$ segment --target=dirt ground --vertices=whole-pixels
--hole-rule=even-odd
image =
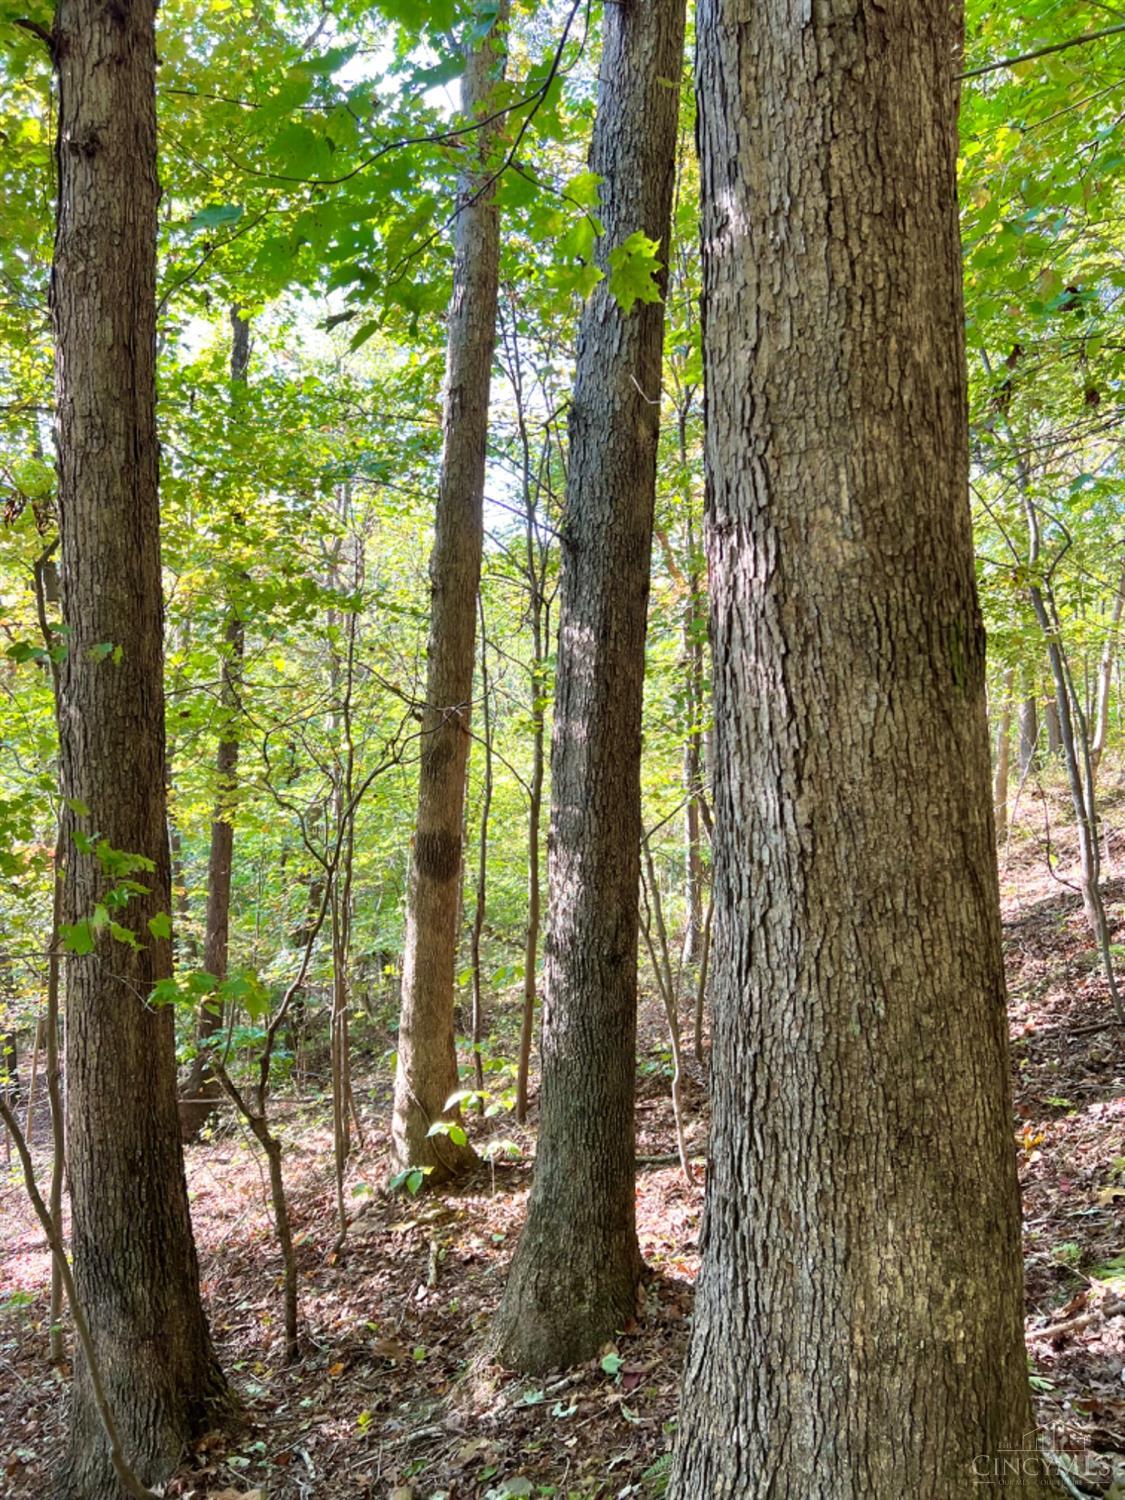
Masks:
[[[498,1500],[508,1495],[645,1496],[659,1493],[665,1472],[691,1307],[703,1187],[661,1162],[640,1167],[636,1200],[642,1249],[651,1273],[637,1320],[601,1358],[543,1383],[513,1377],[481,1361],[483,1340],[522,1221],[530,1175],[526,1160],[497,1161],[460,1189],[413,1198],[382,1193],[388,1079],[375,1069],[358,1094],[365,1141],[353,1159],[348,1188],[354,1219],[344,1251],[336,1256],[328,1106],[306,1082],[298,1099],[277,1098],[300,1265],[304,1359],[292,1369],[282,1366],[279,1275],[262,1162],[252,1142],[230,1124],[188,1152],[188,1172],[205,1295],[220,1356],[244,1406],[245,1426],[234,1440],[214,1433],[190,1456],[165,1493],[185,1499],[261,1489],[273,1500],[374,1496],[405,1500]],[[1060,787],[1024,786],[1011,838],[1001,856],[1015,1095],[1014,1134],[1024,1194],[1028,1350],[1040,1424],[1071,1463],[1076,1493],[1098,1495],[1125,1454],[1125,1067],[1106,987],[1072,880],[1073,849]],[[61,1450],[67,1412],[66,1381],[45,1364],[49,1259],[16,1173],[0,1164],[0,1493],[13,1497],[49,1497],[51,1465]],[[638,1149],[641,1157],[665,1157],[674,1150],[663,1024],[654,998],[642,1005]],[[1125,971],[1125,777],[1106,784],[1107,895],[1121,967]],[[706,1149],[706,1094],[703,1073],[691,1063],[686,1088],[692,1150]],[[505,1116],[487,1125],[529,1157],[535,1137]],[[38,1120],[36,1157],[46,1166],[46,1122]]]

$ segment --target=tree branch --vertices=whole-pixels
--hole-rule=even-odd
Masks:
[[[1057,43],[1051,44],[1027,53],[1002,59],[955,75],[955,80],[959,81],[973,78],[1024,62],[1033,61],[1043,57],[1096,41],[1125,31],[1125,22],[1101,30],[1085,33]]]

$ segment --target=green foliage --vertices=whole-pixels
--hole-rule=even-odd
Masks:
[[[662,266],[657,255],[660,243],[647,237],[640,231],[636,231],[609,252],[608,261],[610,269],[608,284],[611,293],[623,312],[629,314],[638,301],[648,303],[661,301],[661,293],[655,277]]]

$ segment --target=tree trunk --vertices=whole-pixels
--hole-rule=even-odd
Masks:
[[[533,1373],[587,1358],[633,1316],[641,1262],[634,1223],[634,1100],[640,822],[641,713],[660,401],[664,307],[654,301],[623,312],[603,280],[582,314],[570,424],[569,476],[565,511],[548,866],[550,912],[542,1038],[541,1126],[527,1224],[517,1249],[494,1330],[500,1358]],[[684,0],[608,6],[590,167],[602,178],[598,262],[606,270],[611,252],[638,230],[660,243],[659,257],[667,261],[684,25]]]
[[[59,0],[53,39],[59,82],[58,219],[52,287],[58,416],[62,607],[68,650],[60,672],[60,767],[64,798],[64,920],[78,932],[67,967],[68,1153],[72,1194],[74,1276],[128,1459],[150,1486],[169,1477],[192,1438],[211,1424],[226,1396],[200,1299],[178,1125],[172,1010],[147,1006],[154,983],[171,973],[169,848],[167,839],[157,447],[154,410],[156,181],[154,5],[137,0],[109,7],[86,0]],[[69,1451],[59,1491],[86,1500],[115,1500],[121,1493],[81,1352],[76,1357]],[[123,858],[112,851],[145,859],[130,872],[143,888],[116,907]],[[136,948],[112,935],[105,913],[136,934]],[[99,832],[96,849],[83,836]]]
[[[1099,664],[1094,719],[1094,729],[1090,750],[1092,773],[1096,777],[1108,738],[1113,669],[1117,653],[1118,639],[1125,602],[1125,569],[1122,570],[1113,603],[1109,625]]]
[[[703,1253],[670,1494],[681,1500],[884,1500],[895,1495],[970,1500],[987,1491],[1028,1500],[1051,1491],[1032,1451],[1011,1475],[1005,1465],[1032,1427],[1022,1326],[1020,1239],[984,688],[984,637],[976,597],[967,480],[967,412],[956,192],[955,72],[961,19],[941,0],[894,6],[703,0],[698,14],[710,564],[716,735],[713,1129]]]
[[[1014,677],[1014,669],[1008,668],[1004,675],[1002,687],[1002,698],[996,714],[996,749],[993,788],[993,801],[997,843],[1005,843],[1008,832],[1008,808],[1011,726],[1011,696]]]
[[[1039,730],[1038,717],[1038,703],[1031,691],[1027,691],[1026,695],[1020,704],[1018,713],[1019,735],[1019,764],[1021,775],[1025,776],[1037,763]],[[1029,686],[1025,680],[1025,689]]]
[[[211,827],[203,968],[222,983],[228,976],[229,934],[234,828],[234,800],[237,792],[239,743],[236,727],[245,643],[244,624],[236,606],[229,606],[220,669],[220,706],[223,717],[216,757],[216,798]],[[179,1108],[183,1140],[195,1139],[224,1091],[207,1066],[207,1043],[224,1027],[222,1003],[211,996],[200,1007],[198,1022],[199,1050],[184,1084]],[[249,324],[237,306],[229,310],[232,334],[230,376],[234,390],[246,383],[249,361]]]
[[[175,816],[169,816],[169,835],[173,897],[173,948],[174,964],[194,968],[197,958],[196,945],[190,933],[191,914],[183,854],[182,836]]]
[[[481,802],[474,909],[470,938],[470,959],[472,992],[471,1035],[473,1054],[474,1085],[478,1092],[475,1108],[483,1114],[485,1081],[482,1054],[484,1030],[483,983],[481,948],[487,902],[489,824],[493,791],[491,686],[488,669],[488,642],[483,597],[479,601],[480,613],[480,670],[483,729],[484,770]]]
[[[541,824],[545,759],[545,711],[544,706],[546,663],[537,645],[531,688],[533,699],[532,716],[532,763],[527,816],[527,880],[528,908],[524,939],[524,968],[520,1039],[517,1063],[516,1118],[521,1125],[526,1121],[529,1102],[531,1060],[538,986],[537,973],[542,904],[541,869]],[[532,606],[537,612],[541,606],[537,597]],[[536,617],[536,635],[540,638],[539,621]]]
[[[15,1026],[15,989],[10,956],[0,949],[0,1088],[9,1104],[14,1104],[21,1094],[18,1065],[18,1036]]]
[[[522,464],[522,491],[524,506],[524,570],[528,593],[528,609],[532,638],[532,657],[529,673],[532,761],[528,791],[527,837],[527,915],[524,938],[523,996],[517,1070],[515,1114],[518,1124],[526,1122],[529,1100],[531,1058],[538,993],[538,962],[542,907],[541,870],[541,820],[545,770],[546,710],[549,692],[547,650],[550,627],[550,602],[547,591],[549,543],[544,543],[539,531],[538,509],[541,489],[540,479],[533,480],[530,437],[528,429],[517,318],[513,331],[510,375],[515,395]]]
[[[497,126],[495,122],[477,132],[474,158],[459,180],[453,293],[449,314],[443,453],[431,567],[431,605],[426,694],[422,718],[417,821],[410,868],[402,980],[402,1001],[392,1127],[394,1157],[400,1166],[428,1166],[435,1181],[457,1174],[476,1160],[471,1148],[428,1133],[434,1123],[457,1116],[444,1106],[458,1086],[454,1025],[454,981],[459,924],[463,818],[475,656],[475,618],[482,556],[484,479],[492,360],[495,346],[499,256],[499,215],[489,183]],[[500,0],[495,26],[467,60],[462,86],[463,112],[469,119],[485,112],[494,85],[503,76],[509,3]]]
[[[680,420],[681,464],[685,473],[686,542],[688,587],[682,630],[688,723],[683,749],[683,782],[686,801],[685,815],[686,919],[682,954],[684,964],[698,963],[702,946],[704,911],[702,840],[699,796],[702,782],[702,723],[705,711],[702,619],[704,599],[698,560],[691,480],[687,470],[685,411]]]
[[[1046,729],[1048,755],[1054,757],[1061,752],[1063,747],[1061,727],[1056,702],[1052,699],[1046,699],[1043,705],[1043,717]]]
[[[1097,945],[1112,1004],[1120,1024],[1125,1026],[1125,1002],[1117,980],[1110,926],[1101,887],[1101,860],[1098,807],[1087,720],[1069,665],[1049,568],[1039,581],[1029,583],[1029,597],[1047,646],[1047,654],[1054,686],[1065,768],[1074,812],[1079,856],[1080,884],[1085,914]],[[1038,511],[1030,492],[1025,465],[1017,466],[1029,532],[1029,576],[1035,580],[1034,570],[1040,565],[1041,541]]]

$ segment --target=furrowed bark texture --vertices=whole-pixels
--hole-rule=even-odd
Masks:
[[[139,936],[137,952],[101,928],[92,953],[67,963],[67,1141],[73,1212],[73,1270],[127,1457],[146,1484],[168,1478],[188,1441],[209,1424],[226,1391],[211,1345],[200,1297],[178,1128],[172,1012],[146,1005],[153,983],[171,972],[171,942],[151,937],[147,920],[171,909],[167,839],[157,449],[154,417],[156,181],[154,5],[137,0],[106,7],[91,0],[60,0],[54,36],[59,85],[59,204],[52,293],[56,346],[63,616],[68,650],[60,672],[60,753],[62,793],[72,801],[64,823],[63,918],[72,925],[92,917],[118,879],[75,843],[76,830],[100,834],[110,848],[149,859],[155,868],[132,876],[148,888],[110,915]],[[59,1492],[91,1500],[120,1496],[83,1357],[76,1356],[70,1443]]]
[[[430,1166],[433,1181],[455,1175],[476,1160],[470,1147],[458,1147],[446,1136],[428,1136],[432,1123],[458,1114],[443,1107],[458,1085],[454,1027],[454,981],[459,922],[463,816],[475,654],[475,621],[482,555],[484,481],[492,359],[495,345],[499,257],[499,217],[489,182],[497,125],[479,131],[475,159],[459,181],[453,293],[449,313],[443,453],[430,572],[431,604],[426,696],[422,719],[417,822],[411,864],[403,961],[402,1001],[392,1126],[393,1152],[400,1166]],[[485,112],[493,85],[503,75],[508,5],[502,0],[495,28],[467,61],[461,90],[466,117]]]
[[[549,846],[549,913],[542,1033],[541,1123],[527,1224],[514,1258],[495,1329],[497,1353],[510,1365],[532,1373],[587,1358],[633,1316],[641,1263],[634,1224],[634,1104],[640,814],[639,776],[645,633],[652,536],[664,311],[662,303],[639,304],[624,314],[603,281],[587,302],[581,322],[570,424],[569,474],[564,526]],[[631,0],[607,8],[591,168],[602,177],[600,263],[606,270],[610,252],[637,230],[661,242],[660,257],[667,257],[684,27],[684,0]]]
[[[698,14],[709,482],[708,527],[716,703],[716,855],[712,1154],[701,1270],[670,1493],[680,1500],[886,1500],[895,1495],[960,1500],[996,1493],[1028,1500],[1050,1490],[1036,1455],[1009,1465],[1031,1426],[1022,1326],[1020,1247],[984,692],[984,638],[975,592],[967,481],[967,420],[955,174],[955,11],[942,0],[703,0]]]

